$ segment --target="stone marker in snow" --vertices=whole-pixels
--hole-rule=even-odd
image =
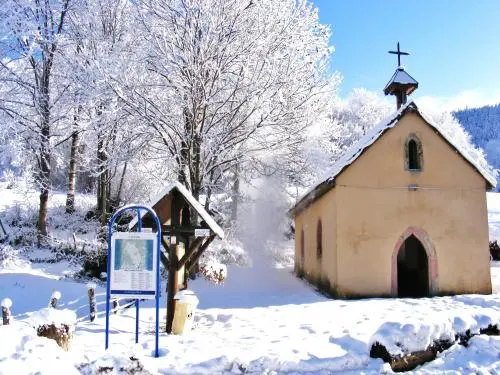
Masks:
[[[50,307],[39,310],[31,315],[32,324],[36,330],[38,336],[44,337],[55,340],[60,347],[66,351],[70,349],[71,340],[74,333],[76,321],[76,315],[74,311],[66,309],[62,310],[57,310]]]
[[[4,298],[1,302],[2,311],[3,325],[9,325],[10,323],[11,317],[11,313],[10,309],[12,305],[12,300],[9,298]]]
[[[94,283],[88,283],[87,286],[88,290],[89,306],[89,313],[90,321],[92,322],[95,320],[97,311],[96,305],[97,307],[95,293],[96,284]]]
[[[49,307],[56,308],[57,303],[58,301],[61,297],[61,293],[58,291],[54,291],[50,298]]]

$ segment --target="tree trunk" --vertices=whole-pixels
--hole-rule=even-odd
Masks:
[[[128,162],[125,162],[124,165],[121,176],[117,192],[116,197],[116,204],[119,204],[121,200],[121,198],[123,187],[124,179],[125,177],[128,164]]]
[[[234,225],[237,219],[238,211],[238,205],[240,190],[239,164],[237,164],[235,168],[234,174],[234,178],[232,188],[232,194],[231,215],[231,224]]]
[[[103,147],[102,136],[99,130],[97,133],[97,154],[96,154],[98,166],[97,167],[98,171],[97,184],[97,209],[99,213],[103,213],[102,197],[103,193],[102,190],[102,181],[101,176],[103,172],[103,168],[101,158],[101,148]]]
[[[100,194],[101,194],[99,198],[101,210],[100,209],[101,219],[101,224],[104,225],[106,224],[107,210],[108,210],[107,205],[107,185],[105,180],[106,178],[106,174],[104,170],[99,176]]]
[[[99,131],[98,136],[97,154],[98,168],[98,179],[97,202],[97,208],[100,215],[100,220],[102,225],[105,225],[107,220],[108,207],[109,193],[108,184],[109,186],[108,178],[107,157],[106,153],[102,134]]]
[[[41,120],[41,136],[40,143],[39,166],[39,173],[38,177],[40,186],[40,202],[38,220],[38,245],[40,246],[44,237],[47,236],[48,204],[50,185],[50,161],[51,157],[50,146],[50,117],[49,94],[49,72],[44,68],[44,73],[41,78],[40,87],[40,97],[39,101]]]
[[[204,207],[207,212],[208,212],[210,205],[210,203],[212,192],[211,186],[206,186],[205,191],[206,189],[206,197]]]
[[[79,134],[78,130],[74,130],[71,137],[71,145],[69,166],[68,175],[68,189],[66,203],[66,213],[74,213],[75,209],[74,205],[75,201],[76,164],[77,157],[79,144]],[[75,114],[75,124],[77,120],[77,116]]]

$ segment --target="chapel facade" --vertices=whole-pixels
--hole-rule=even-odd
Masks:
[[[474,293],[491,294],[490,262],[486,191],[496,185],[495,176],[487,169],[477,163],[466,151],[462,149],[420,110],[414,102],[406,103],[406,99],[419,84],[399,66],[384,90],[386,94],[396,96],[399,110],[390,118],[372,129],[337,162],[328,176],[310,189],[290,211],[295,221],[295,271],[330,294],[342,297],[360,297],[379,296],[412,297]]]

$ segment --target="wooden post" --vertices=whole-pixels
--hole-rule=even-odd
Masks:
[[[119,307],[119,303],[117,298],[114,298],[112,301],[113,309],[113,313],[116,314],[117,314]]]
[[[54,291],[50,299],[49,306],[49,307],[53,308],[57,308],[56,307],[58,301],[61,297],[61,293],[58,291]]]
[[[177,266],[178,278],[178,289],[185,289],[184,277],[185,273],[185,268],[184,266],[180,267],[178,262]],[[186,251],[185,250],[185,244],[181,242],[176,246],[176,259],[179,260],[183,257]]]
[[[172,244],[170,248],[169,261],[168,275],[167,296],[167,317],[166,332],[170,334],[172,330],[172,326],[173,322],[175,307],[175,302],[174,298],[176,293],[178,292],[178,288],[179,274],[177,270],[177,265],[178,261],[176,253],[176,245]]]
[[[89,309],[89,315],[91,323],[95,320],[97,311],[96,304],[95,290],[96,286],[94,283],[89,283],[88,286]]]
[[[170,334],[172,331],[172,327],[175,309],[175,302],[174,298],[179,289],[179,278],[178,265],[179,259],[177,256],[178,253],[176,244],[170,242],[167,292],[167,313],[166,332]],[[171,227],[172,229],[171,236],[176,236],[177,242],[184,242],[182,238],[177,233],[181,223],[182,218],[183,200],[182,196],[175,192],[172,193],[171,214]]]
[[[8,298],[4,298],[1,302],[2,313],[3,325],[9,325],[10,323],[11,317],[11,313],[10,309],[12,305],[12,301]]]

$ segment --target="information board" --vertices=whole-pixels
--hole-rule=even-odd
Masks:
[[[117,232],[112,234],[111,245],[111,263],[109,279],[111,295],[123,297],[146,299],[155,299],[156,291],[157,282],[156,278],[157,272],[156,268],[157,248],[157,234],[144,232]]]

